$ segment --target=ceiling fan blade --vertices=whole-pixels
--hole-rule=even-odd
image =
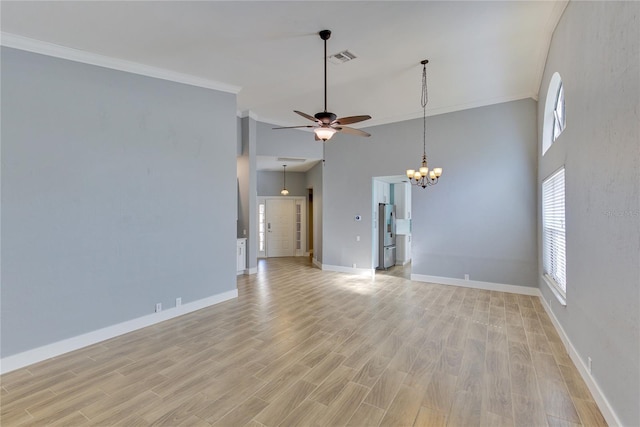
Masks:
[[[313,128],[316,126],[308,125],[304,125],[302,126],[298,126],[280,127],[276,127],[272,128],[273,130],[284,129],[304,128]]]
[[[339,118],[335,120],[335,123],[339,125],[344,125],[356,123],[367,120],[371,119],[371,116],[367,115],[361,115],[357,116],[352,116]]]
[[[312,121],[317,122],[318,120],[314,117],[305,113],[295,110],[294,111],[295,113],[307,119]]]
[[[371,136],[370,134],[361,130],[349,127],[343,126],[338,126],[333,128],[339,132],[360,136],[367,137]]]

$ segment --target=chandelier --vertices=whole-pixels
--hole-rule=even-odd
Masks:
[[[286,188],[286,165],[283,165],[283,188],[280,193],[281,193],[281,195],[285,196],[289,194],[289,192]]]
[[[421,103],[423,110],[423,153],[421,166],[417,171],[413,169],[407,169],[406,174],[412,184],[418,185],[423,188],[437,184],[442,172],[442,168],[435,168],[430,171],[427,164],[426,147],[426,106],[428,102],[427,82],[426,73],[426,65],[429,61],[425,59],[420,63],[423,65],[422,80],[422,86]]]

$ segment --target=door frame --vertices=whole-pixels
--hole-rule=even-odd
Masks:
[[[307,198],[304,196],[257,196],[257,210],[256,214],[257,218],[257,235],[256,242],[258,258],[267,258],[266,218],[267,217],[266,206],[267,199],[294,200],[293,207],[294,210],[293,215],[292,231],[294,248],[294,256],[306,256],[307,224],[307,218],[306,209]],[[263,234],[260,231],[260,204],[265,206],[264,210],[265,226]],[[298,205],[300,210],[300,228],[299,239],[297,239],[297,223]],[[260,250],[261,238],[264,246],[262,251]]]

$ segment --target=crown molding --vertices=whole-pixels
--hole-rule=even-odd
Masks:
[[[121,59],[106,56],[25,37],[10,33],[0,32],[0,45],[21,50],[63,59],[136,74],[145,76],[229,93],[237,94],[241,87],[168,70]]]
[[[257,114],[250,110],[239,111],[238,109],[237,114],[237,116],[240,118],[246,118],[248,117],[256,121],[260,121]]]
[[[484,107],[531,98],[536,101],[539,99],[536,93],[524,93],[516,96],[500,97],[480,100],[462,104],[448,105],[436,108],[427,109],[427,117],[467,110],[477,108]],[[364,129],[376,126],[401,122],[421,118],[423,113],[420,111],[406,114],[385,117],[380,119],[373,118],[357,128]]]
[[[538,54],[536,74],[535,80],[533,84],[533,88],[539,95],[543,90],[542,85],[542,81],[549,51],[553,36],[563,14],[569,4],[569,0],[555,1],[553,7],[549,15],[543,31],[538,34],[543,37]],[[533,99],[537,100],[537,96]]]

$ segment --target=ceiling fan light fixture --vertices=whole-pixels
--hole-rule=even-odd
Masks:
[[[330,140],[333,135],[337,132],[336,129],[329,127],[318,127],[313,129],[316,135],[320,140],[325,141]]]
[[[318,33],[320,37],[324,42],[324,111],[317,113],[313,116],[294,109],[295,113],[315,123],[315,126],[311,125],[276,127],[272,129],[313,128],[315,135],[315,139],[325,142],[332,138],[333,135],[338,132],[365,137],[371,136],[370,134],[362,130],[346,126],[345,125],[357,123],[371,119],[371,116],[367,115],[351,116],[338,118],[336,114],[327,111],[327,41],[331,35],[331,30],[323,30]],[[345,57],[350,57],[355,58],[355,55],[345,51]]]

